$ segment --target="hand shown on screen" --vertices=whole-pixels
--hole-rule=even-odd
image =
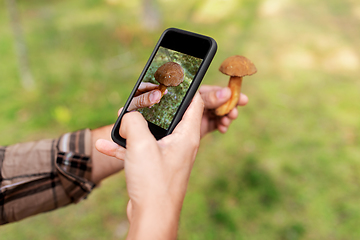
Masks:
[[[129,106],[128,111],[131,111],[146,107],[150,107],[160,102],[162,95],[161,91],[159,89],[159,85],[147,82],[142,82],[136,92]],[[168,93],[166,89],[165,94]]]

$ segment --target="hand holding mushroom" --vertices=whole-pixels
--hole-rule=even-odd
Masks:
[[[231,90],[231,96],[230,100],[225,103],[221,106],[215,109],[215,114],[218,116],[223,116],[229,113],[231,109],[233,109],[237,104],[239,100],[241,89],[242,80],[244,76],[249,76],[257,72],[255,65],[248,59],[242,56],[236,55],[226,59],[220,66],[219,71],[225,74],[231,76],[229,81],[228,86]]]

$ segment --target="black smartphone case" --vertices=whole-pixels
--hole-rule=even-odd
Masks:
[[[202,56],[203,60],[196,75],[195,76],[187,92],[174,117],[172,122],[167,130],[164,129],[160,130],[158,126],[150,122],[148,122],[150,130],[156,139],[158,140],[167,135],[171,134],[177,124],[181,121],[182,117],[190,103],[198,88],[217,50],[217,43],[213,38],[179,29],[175,28],[167,28],[162,34],[148,60],[140,76],[115,124],[112,130],[111,136],[114,142],[126,148],[126,140],[119,135],[119,131],[122,117],[126,113],[132,99],[150,65],[160,46],[166,47],[172,49],[175,45],[177,51],[185,53],[190,53],[190,55],[195,56],[206,52],[206,54]],[[208,46],[197,44],[186,46],[182,43],[182,39],[192,39],[196,41],[196,39],[207,42]],[[171,34],[178,37],[172,38]],[[180,35],[184,38],[179,37]]]

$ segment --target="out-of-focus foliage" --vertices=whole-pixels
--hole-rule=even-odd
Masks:
[[[36,85],[33,91],[24,90],[20,82],[13,38],[5,1],[0,2],[0,145],[6,145],[18,142],[55,137],[65,132],[88,127],[93,128],[115,122],[118,109],[123,106],[163,30],[169,27],[176,27],[211,36],[218,42],[218,51],[203,81],[204,84],[227,85],[228,78],[217,70],[226,57],[237,54],[244,55],[255,63],[258,71],[255,75],[244,78],[242,90],[249,98],[249,105],[239,108],[239,117],[231,126],[226,134],[214,133],[203,138],[190,180],[179,227],[179,239],[274,239],[289,240],[312,239],[360,239],[360,233],[360,161],[360,80],[360,2],[355,0],[181,0],[158,0],[153,2],[160,21],[160,28],[149,30],[143,22],[151,16],[140,0],[79,0],[73,1],[17,0],[31,69]],[[84,202],[1,227],[1,239],[125,239],[128,224],[125,212],[127,200],[124,175],[121,173],[103,182]]]

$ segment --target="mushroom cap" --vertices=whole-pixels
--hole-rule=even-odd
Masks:
[[[237,55],[228,58],[224,60],[219,69],[222,73],[231,76],[243,77],[244,76],[249,76],[256,73],[257,71],[256,67],[255,66],[250,60],[245,57]]]
[[[155,78],[159,83],[164,85],[168,87],[171,86],[177,86],[184,81],[184,71],[182,67],[177,63],[173,62],[167,62],[158,68],[154,75]]]

